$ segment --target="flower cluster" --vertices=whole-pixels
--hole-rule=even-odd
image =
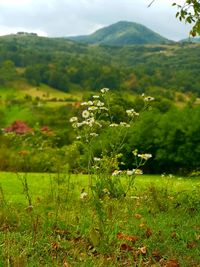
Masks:
[[[125,171],[119,170],[115,170],[112,174],[112,176],[124,175],[131,176],[135,175],[139,175],[143,174],[142,170],[137,168],[138,169],[126,170]]]
[[[142,159],[147,160],[151,158],[152,156],[152,154],[146,154],[148,153],[144,154],[138,154],[137,156],[141,158]]]
[[[130,117],[135,117],[139,116],[139,113],[135,112],[135,110],[133,109],[129,109],[131,110],[126,110],[127,115]]]

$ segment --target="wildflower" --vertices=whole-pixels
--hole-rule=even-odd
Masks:
[[[87,102],[82,102],[81,105],[84,106],[92,106],[93,105],[93,101],[89,101]]]
[[[93,111],[98,110],[98,108],[93,106],[88,108],[89,111]]]
[[[100,110],[103,110],[108,111],[108,108],[104,107],[100,107]]]
[[[97,95],[93,95],[94,100],[95,99],[98,99],[100,97]]]
[[[127,115],[130,117],[134,117],[139,116],[139,113],[135,112],[135,110],[133,109],[129,109],[131,110],[126,110]]]
[[[120,122],[120,126],[126,127],[130,127],[130,125],[125,122]]]
[[[96,161],[100,161],[101,159],[102,158],[94,157],[93,160]]]
[[[88,105],[88,103],[86,102],[82,102],[81,105],[84,106]]]
[[[86,124],[90,127],[92,127],[95,122],[94,118],[93,117],[91,118],[86,121],[85,120],[85,124]]]
[[[86,193],[84,189],[83,188],[80,195],[80,199],[82,199],[82,200],[86,198],[87,198],[88,194]]]
[[[104,105],[104,103],[100,101],[97,101],[96,105],[99,107],[105,106]]]
[[[70,121],[71,123],[79,121],[78,120],[78,118],[77,117],[74,117],[70,118]]]
[[[142,170],[138,169],[135,169],[134,172],[136,175],[142,175],[143,174]]]
[[[116,176],[121,174],[123,172],[120,170],[115,170],[112,174],[112,176]]]
[[[141,159],[147,160],[152,157],[152,154],[138,154],[138,157],[143,158]]]
[[[127,170],[127,175],[130,176],[134,174],[135,170]]]
[[[115,127],[120,126],[118,124],[114,123],[113,123],[108,126],[113,127]]]
[[[82,117],[84,118],[88,118],[90,115],[89,111],[88,110],[84,110],[82,113]]]
[[[105,187],[102,191],[106,194],[110,195],[110,193],[108,189],[106,188]]]
[[[90,133],[90,136],[95,137],[97,137],[99,135],[95,133]]]
[[[76,139],[79,140],[81,139],[81,136],[77,136]]]
[[[109,88],[104,88],[100,90],[102,92],[100,93],[104,93],[103,94],[108,92],[109,90]]]
[[[154,100],[154,98],[150,96],[147,97],[146,98],[145,96],[144,101],[149,102]]]

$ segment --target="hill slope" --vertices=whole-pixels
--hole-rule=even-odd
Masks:
[[[121,45],[144,44],[164,44],[173,42],[163,37],[144,26],[140,24],[132,22],[121,21],[116,23],[98,30],[92,34],[90,35],[73,37],[69,37],[69,39],[80,42],[91,44],[95,44],[116,45]]]

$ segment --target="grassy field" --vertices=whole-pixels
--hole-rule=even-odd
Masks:
[[[200,188],[200,178],[186,179],[178,177],[142,176],[136,177],[134,186],[130,193],[125,198],[113,199],[107,194],[100,200],[95,199],[88,190],[88,179],[86,175],[37,174],[30,174],[0,173],[0,206],[0,266],[123,266],[159,266],[174,267],[178,266],[195,267],[200,266],[200,202],[199,198]],[[83,187],[88,194],[85,198],[79,198]]]

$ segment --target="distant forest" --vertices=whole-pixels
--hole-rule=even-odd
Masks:
[[[30,83],[36,85],[43,83],[65,92],[76,90],[84,91],[91,90],[98,90],[103,87],[108,87],[114,90],[128,90],[134,93],[143,93],[155,86],[168,91],[192,92],[200,97],[200,60],[200,45],[194,44],[181,43],[166,45],[142,45],[114,47],[102,45],[91,45],[79,44],[63,38],[46,38],[34,36],[22,36],[12,35],[0,38],[0,83],[4,84],[15,79],[24,78]]]

